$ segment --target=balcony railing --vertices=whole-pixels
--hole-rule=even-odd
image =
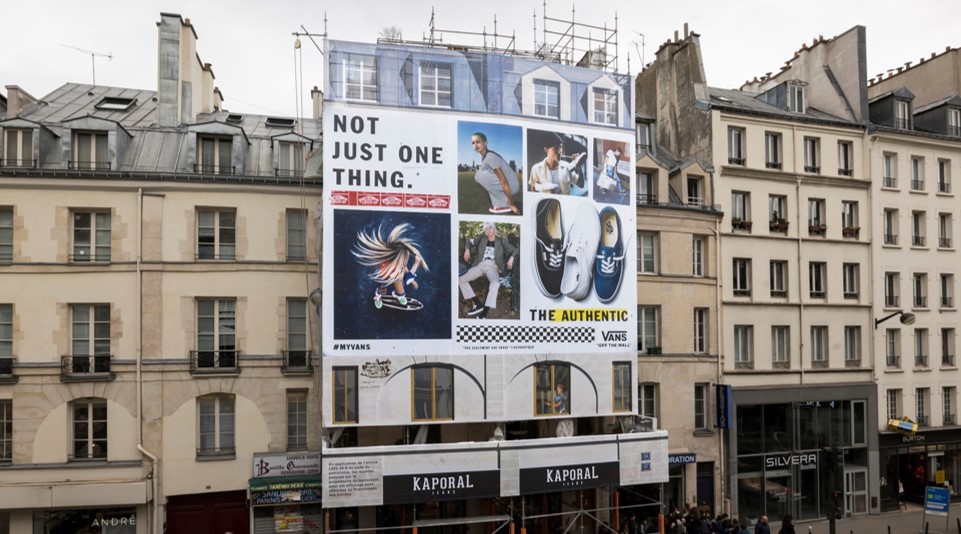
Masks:
[[[282,371],[286,373],[311,373],[313,369],[312,352],[309,350],[285,350],[283,353],[283,360]]]
[[[917,421],[916,421],[919,426],[925,427],[929,426],[930,422],[929,420],[929,416],[928,416],[924,414],[918,414],[917,417]]]
[[[767,167],[766,168],[770,169],[781,170],[783,166],[782,162],[767,161],[765,165]]]
[[[111,170],[111,161],[102,162],[104,161],[88,161],[72,160],[68,162],[68,170]]]
[[[845,368],[860,368],[862,364],[862,360],[859,358],[845,358]]]
[[[810,297],[813,298],[824,299],[826,296],[826,292],[822,290],[811,290],[809,293]]]
[[[31,159],[4,159],[0,158],[0,167],[15,168],[35,168],[37,164],[37,160]]]
[[[738,218],[734,218],[731,223],[732,225],[732,229],[750,231],[752,226],[752,221]]]
[[[928,367],[928,356],[924,354],[916,354],[915,357],[915,366],[924,368]]]
[[[704,207],[704,199],[701,197],[689,196],[687,200],[687,205],[694,207]]]
[[[927,300],[926,296],[920,295],[915,295],[913,299],[913,306],[916,308],[927,308]]]
[[[940,303],[941,307],[946,308],[953,308],[953,298],[950,296],[941,296],[940,301]]]
[[[805,165],[804,167],[804,171],[810,173],[816,173],[814,174],[820,173],[820,166],[811,166]]]
[[[194,164],[194,173],[205,174],[232,175],[236,174],[236,167],[229,165],[216,165]]]
[[[952,367],[955,365],[955,358],[953,354],[947,353],[942,353],[942,365]]]
[[[949,182],[939,181],[938,184],[938,192],[941,193],[950,193],[950,184]]]
[[[895,128],[902,129],[908,129],[909,127],[909,119],[905,118],[895,118]]]
[[[882,178],[882,186],[888,188],[897,188],[897,179],[894,177],[887,176]]]
[[[855,299],[859,298],[859,293],[856,291],[845,291],[843,294],[843,298],[848,299]]]
[[[774,220],[771,220],[769,224],[769,230],[772,232],[783,233],[787,233],[789,226],[790,222],[782,219],[778,219]]]
[[[61,361],[61,380],[68,381],[111,380],[115,378],[115,374],[111,372],[111,355],[97,355],[95,356],[62,356]]]
[[[952,244],[952,241],[950,237],[940,237],[939,240],[939,247],[942,248],[951,248]]]
[[[895,295],[885,295],[885,307],[899,307],[899,296]]]
[[[751,295],[751,289],[737,288],[736,287],[733,291],[733,295],[737,297],[750,297]]]
[[[901,365],[900,360],[900,356],[888,355],[886,358],[886,363],[887,367],[892,368],[900,368]]]
[[[912,179],[911,182],[911,189],[915,191],[923,191],[924,189],[924,180],[916,179]]]
[[[952,136],[957,137],[961,136],[961,126],[957,125],[949,125],[947,131],[949,136]]]
[[[302,169],[289,169],[275,168],[274,171],[275,176],[282,177],[299,177],[303,176],[305,171]]]
[[[656,194],[652,193],[648,193],[644,194],[640,193],[636,195],[636,199],[637,205],[655,205],[658,203]]]
[[[787,296],[787,291],[785,290],[781,290],[771,289],[770,292],[770,296],[773,298],[786,298]]]
[[[842,236],[848,238],[858,238],[859,236],[860,227],[842,227]]]
[[[943,425],[955,425],[956,423],[956,415],[952,413],[945,413],[943,416]]]
[[[884,234],[884,244],[889,245],[897,245],[898,243],[898,235],[896,234],[886,234],[888,233]]]
[[[809,223],[809,235],[814,235],[823,236],[825,235],[827,226],[823,224]]]
[[[847,177],[853,176],[853,169],[847,168],[839,168],[837,173],[841,176],[849,176]]]
[[[219,374],[224,373],[231,374],[235,374],[239,373],[238,359],[239,355],[239,351],[235,350],[195,350],[190,352],[190,372],[197,374]]]
[[[921,235],[913,235],[912,238],[912,246],[918,247],[922,247],[925,246],[925,236]]]
[[[737,157],[729,157],[728,159],[728,163],[734,165],[738,165],[743,166],[745,163],[745,158]]]

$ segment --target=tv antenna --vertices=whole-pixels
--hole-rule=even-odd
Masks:
[[[111,61],[112,57],[112,52],[104,53],[98,52],[85,49],[61,43],[61,47],[62,46],[76,50],[85,54],[89,54],[91,57],[92,75],[93,85],[96,85],[95,76],[95,57],[104,57]]]
[[[641,61],[641,71],[646,67],[645,60],[645,35],[639,32],[635,31],[633,33],[637,34],[640,38],[639,42],[636,40],[632,42],[635,46],[635,50],[639,57]]]

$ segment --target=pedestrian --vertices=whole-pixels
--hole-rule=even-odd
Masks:
[[[782,519],[782,525],[780,529],[778,534],[796,534],[793,521],[793,516],[790,514],[786,514]]]
[[[770,527],[768,523],[768,518],[766,515],[762,515],[755,528],[755,534],[771,534]]]

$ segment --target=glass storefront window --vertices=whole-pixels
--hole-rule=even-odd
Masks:
[[[62,510],[55,510],[35,511],[33,515],[33,534],[73,534],[79,532],[94,534],[135,534],[137,530],[136,523],[137,518],[135,507],[125,508]]]
[[[762,415],[764,406],[759,405],[751,406],[738,406],[736,423],[737,425],[737,455],[757,453],[763,452],[763,422]]]

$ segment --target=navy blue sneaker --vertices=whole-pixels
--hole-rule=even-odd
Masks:
[[[600,213],[601,235],[596,257],[594,273],[594,287],[596,295],[601,302],[606,303],[614,299],[619,291],[623,277],[624,247],[621,235],[621,224],[617,213],[612,207],[605,207]]]
[[[561,293],[561,281],[563,277],[564,269],[565,238],[561,217],[561,207],[558,200],[551,198],[546,198],[539,201],[534,211],[535,249],[533,267],[537,286],[544,295],[551,298],[559,297]]]

